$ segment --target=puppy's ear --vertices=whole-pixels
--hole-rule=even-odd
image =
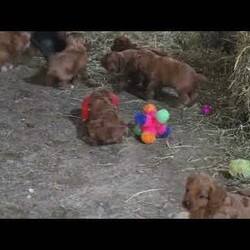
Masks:
[[[101,60],[101,66],[105,68],[106,64],[106,62],[108,54],[104,54],[101,59],[100,62]]]
[[[67,44],[75,44],[75,40],[72,34],[71,34],[67,36],[66,41]]]
[[[67,32],[65,31],[57,31],[56,33],[58,38],[62,39],[66,39],[67,35]]]
[[[125,61],[124,63],[125,59],[124,61],[124,55],[122,53],[118,52],[117,54],[118,66],[118,72],[122,71],[123,67],[124,69],[124,65]]]
[[[91,41],[87,39],[85,39],[85,46],[87,51],[89,51],[91,48]]]
[[[211,187],[209,193],[209,201],[208,206],[211,208],[215,208],[220,207],[223,203],[226,197],[226,193],[221,187],[215,186],[213,187]]]

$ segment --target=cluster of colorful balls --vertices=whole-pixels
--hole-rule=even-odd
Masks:
[[[134,133],[135,131],[136,136],[140,137],[141,141],[146,144],[151,144],[155,142],[157,137],[162,138],[166,138],[170,136],[171,132],[171,127],[166,124],[170,117],[170,116],[169,112],[165,109],[160,109],[162,110],[157,111],[156,107],[152,104],[148,104],[144,106],[143,111],[145,112],[140,112],[136,113],[134,118],[135,120],[135,128]]]

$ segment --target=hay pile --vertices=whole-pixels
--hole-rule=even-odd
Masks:
[[[238,32],[237,36],[238,40],[237,49],[237,55],[236,60],[233,71],[232,78],[231,76],[232,82],[230,87],[232,94],[233,99],[234,97],[236,112],[237,110],[236,117],[243,123],[248,123],[250,120],[250,32]]]

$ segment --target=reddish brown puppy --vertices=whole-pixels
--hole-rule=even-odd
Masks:
[[[193,173],[187,178],[186,185],[186,189],[185,194],[183,200],[183,205],[187,210],[189,212],[190,218],[195,218],[199,219],[206,218],[250,218],[250,198],[246,196],[238,194],[234,194],[227,192],[220,187],[215,183],[211,177],[206,174],[202,173]]]
[[[86,123],[87,125],[87,136],[88,136],[87,140],[90,144],[99,145],[118,143],[121,143],[123,138],[124,133],[127,132],[127,125],[123,122],[121,118],[118,110],[116,106],[112,102],[111,98],[110,91],[106,89],[102,89],[94,92],[90,95],[89,112],[90,112],[89,117]]]
[[[7,31],[3,31],[5,32],[0,32],[0,66],[2,71],[7,71],[9,66],[9,69],[13,67],[12,63],[14,59],[22,54],[30,47],[30,43],[31,35],[29,32],[25,32]]]
[[[135,49],[140,50],[138,49],[143,49],[143,47],[141,47],[136,44],[132,43],[128,37],[124,36],[118,36],[114,41],[112,47],[111,45],[111,50],[114,51],[118,52],[130,49]],[[167,56],[167,53],[163,51],[152,49],[148,49],[158,55],[163,56]]]
[[[62,88],[66,88],[69,86],[69,82],[81,71],[79,70],[86,68],[87,62],[87,51],[85,45],[85,39],[79,36],[75,37],[69,35],[67,38],[67,47],[62,51],[55,54],[50,57],[48,66],[47,79],[47,84],[49,85],[53,84],[58,79]]]
[[[201,82],[208,81],[203,75],[197,73],[191,66],[184,62],[176,60],[167,56],[163,57],[157,55],[149,50],[143,49],[138,51],[137,60],[136,59],[137,67],[143,76],[144,74],[148,80],[147,91],[147,98],[150,99],[154,98],[156,91],[160,90],[164,87],[170,87],[176,90],[182,102],[186,106],[190,106],[194,103],[198,96],[197,90]]]

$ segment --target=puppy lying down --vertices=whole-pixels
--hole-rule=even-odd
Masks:
[[[196,218],[200,219],[205,218],[250,218],[250,197],[245,195],[229,193],[215,183],[211,177],[204,173],[193,173],[187,178],[186,185],[186,189],[183,201],[183,206],[189,213],[189,218]]]
[[[127,126],[120,116],[117,106],[113,103],[112,98],[112,94],[109,90],[105,89],[102,89],[95,91],[89,96],[88,109],[89,114],[88,115],[88,119],[86,120],[87,140],[86,140],[89,144],[96,145],[101,145],[117,143],[121,143],[123,139],[123,135],[127,132]]]

